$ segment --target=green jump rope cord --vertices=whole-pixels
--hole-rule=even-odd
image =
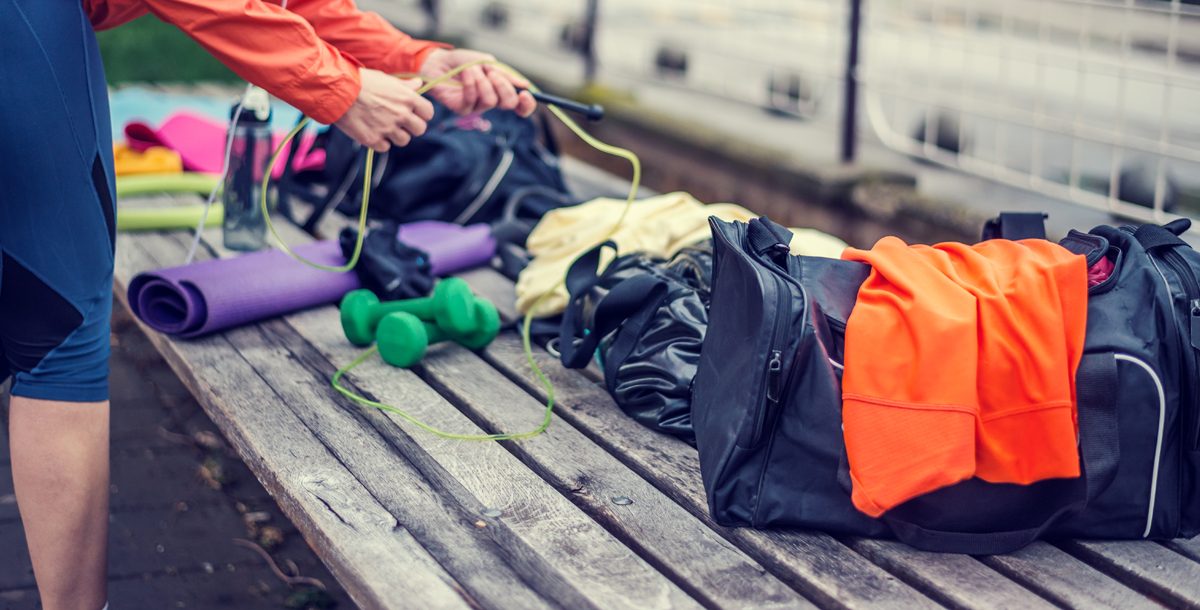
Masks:
[[[522,343],[527,362],[546,392],[547,399],[543,420],[539,426],[526,432],[471,435],[443,431],[420,420],[398,407],[369,399],[341,385],[342,378],[378,352],[378,346],[368,349],[348,364],[336,371],[331,380],[331,386],[338,392],[360,406],[378,409],[394,414],[430,433],[443,438],[464,441],[507,441],[528,439],[540,435],[551,425],[556,389],[535,360],[531,338],[531,326],[534,315],[546,298],[565,284],[565,277],[555,288],[536,299],[524,317],[522,328]],[[363,190],[358,223],[358,234],[354,250],[348,262],[341,266],[324,265],[306,259],[295,253],[278,234],[271,220],[267,194],[272,171],[285,148],[311,120],[306,118],[289,132],[277,147],[271,157],[263,178],[260,203],[268,229],[283,251],[299,262],[320,270],[339,273],[355,269],[361,254],[366,230],[375,150],[368,148],[365,160]],[[635,200],[641,181],[641,164],[636,154],[629,150],[602,142],[587,132],[562,110],[554,106],[547,106],[548,110],[584,142],[598,151],[629,161],[632,167],[631,185],[625,204],[618,219],[600,243],[607,241],[620,230]],[[461,72],[475,66],[492,65],[527,81],[518,71],[496,60],[478,60],[461,65],[432,80],[426,82],[416,91],[421,95],[440,85],[460,85],[450,81]],[[537,87],[530,82],[529,89],[536,92]]]

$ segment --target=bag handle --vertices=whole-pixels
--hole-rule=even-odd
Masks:
[[[1040,212],[1033,213],[1027,212],[1001,212],[997,217],[986,221],[981,236],[982,240],[999,239],[1019,240],[1026,239],[1046,239],[1045,222],[1048,215]]]
[[[1188,246],[1186,242],[1178,236],[1190,228],[1191,221],[1187,219],[1180,219],[1162,226],[1148,224],[1138,227],[1134,233],[1135,238],[1147,251],[1162,247]]]
[[[617,251],[615,242],[609,241],[584,253],[571,266],[566,277],[569,299],[560,328],[558,346],[562,363],[566,368],[581,368],[586,367],[601,340],[651,303],[660,303],[665,296],[667,288],[666,282],[649,274],[636,275],[617,284],[597,303],[592,315],[591,328],[587,327],[583,318],[584,301],[602,277],[598,270],[601,253],[607,248]]]
[[[756,255],[768,256],[773,259],[778,256],[790,254],[790,245],[793,235],[791,231],[765,217],[760,217],[749,221],[747,231],[747,238],[750,246]],[[777,259],[777,263],[783,263]]]
[[[1120,454],[1116,404],[1117,380],[1116,359],[1112,353],[1084,354],[1076,376],[1077,403],[1088,407],[1079,411],[1080,449],[1084,483],[1082,490],[1036,526],[1021,529],[983,533],[956,532],[928,529],[885,513],[882,518],[902,542],[923,550],[981,555],[998,554],[1015,551],[1036,540],[1064,516],[1082,509],[1113,482]]]

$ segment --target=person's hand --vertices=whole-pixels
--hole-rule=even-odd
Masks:
[[[531,115],[536,108],[537,103],[528,91],[517,91],[529,88],[529,83],[497,66],[485,64],[471,67],[456,75],[453,80],[458,82],[435,87],[430,94],[457,114],[466,114],[484,111],[493,108],[514,111],[523,118]],[[461,49],[438,49],[427,56],[420,70],[421,76],[428,82],[461,65],[482,60],[495,60],[492,55],[476,51]]]
[[[387,152],[392,145],[403,147],[413,139],[425,133],[428,121],[434,117],[434,104],[415,92],[421,83],[417,79],[402,80],[377,71],[364,68],[360,70],[361,89],[355,102],[335,124],[340,129],[354,140],[380,153]]]

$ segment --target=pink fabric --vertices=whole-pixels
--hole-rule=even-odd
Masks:
[[[168,117],[158,129],[139,121],[130,122],[125,127],[125,137],[130,148],[140,151],[153,146],[161,146],[174,150],[180,154],[185,171],[219,174],[222,168],[227,128],[227,124],[196,113],[182,111]],[[316,137],[309,131],[300,136],[298,153],[293,163],[293,169],[297,171],[316,170],[324,167],[325,150],[311,151]],[[272,176],[275,180],[282,176],[284,166],[281,162],[272,170]],[[272,146],[277,148],[285,134],[275,133]]]
[[[1103,257],[1088,269],[1088,284],[1089,288],[1098,285],[1110,277],[1115,268],[1114,263],[1106,257]]]

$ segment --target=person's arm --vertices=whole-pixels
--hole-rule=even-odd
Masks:
[[[261,87],[322,123],[332,123],[342,117],[355,101],[361,88],[359,65],[354,59],[320,38],[312,26],[300,16],[277,5],[257,0],[141,0],[149,11],[162,20],[178,27],[220,61],[244,79]]]
[[[301,16],[310,23],[321,38],[369,68],[392,74],[416,74],[427,56],[438,49],[451,48],[448,44],[414,38],[398,30],[377,13],[360,11],[353,0],[289,0],[287,8]]]
[[[427,79],[432,79],[460,65],[481,60],[495,60],[491,55],[464,49],[453,49],[442,43],[416,39],[398,30],[377,14],[359,10],[353,0],[289,0],[288,9],[301,15],[311,23],[320,37],[352,56],[367,67],[394,74],[418,74]],[[494,66],[480,65],[468,69],[455,78],[460,85],[435,88],[431,94],[447,106],[458,113],[480,112],[495,107],[514,111],[523,116],[529,116],[537,106],[530,94],[517,91],[528,87],[528,83]]]
[[[335,124],[356,141],[383,153],[393,144],[402,146],[423,133],[433,113],[433,105],[413,91],[413,85],[373,70],[361,68],[358,62],[319,37],[311,24],[297,14],[261,0],[83,0],[84,9],[96,30],[112,28],[152,11],[160,20],[175,25],[241,77],[261,87],[322,123]]]

